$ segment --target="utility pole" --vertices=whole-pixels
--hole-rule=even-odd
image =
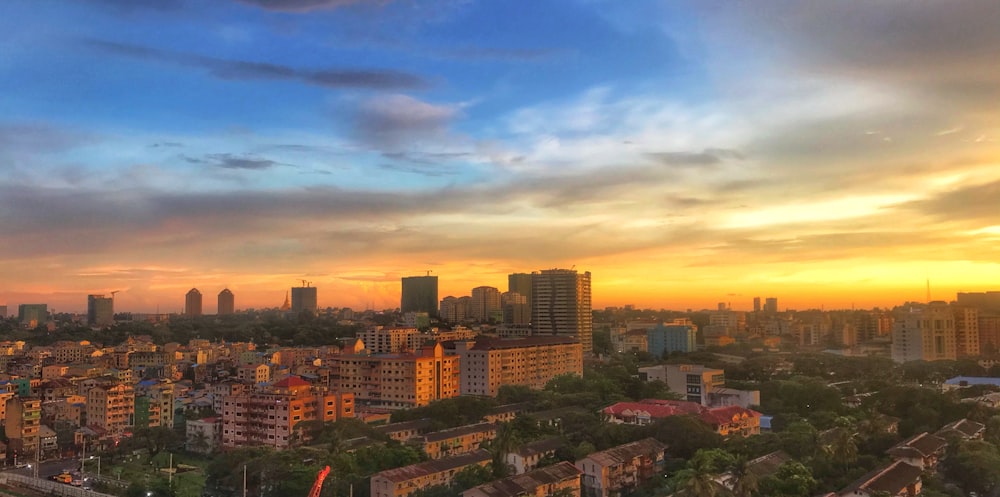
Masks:
[[[247,497],[247,466],[245,463],[243,470],[243,497]]]
[[[169,454],[168,473],[168,483],[172,483],[173,472],[172,461],[172,453]]]

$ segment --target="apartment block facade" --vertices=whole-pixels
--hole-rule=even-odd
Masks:
[[[481,338],[474,342],[455,342],[455,353],[461,360],[460,390],[463,395],[496,396],[503,385],[524,385],[538,390],[556,376],[568,374],[579,376],[583,375],[583,345],[575,338],[563,336],[537,336],[517,339],[503,339]]]
[[[459,396],[460,372],[460,360],[458,356],[445,355],[443,347],[439,344],[425,346],[411,354],[392,354],[372,356],[365,355],[364,351],[332,357],[330,361],[330,385],[340,392],[352,392],[357,402],[368,406],[392,409],[419,407],[436,400]]]

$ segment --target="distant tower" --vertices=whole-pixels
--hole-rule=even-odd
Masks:
[[[299,314],[304,311],[308,311],[315,315],[318,307],[317,302],[317,288],[309,286],[310,282],[303,282],[303,287],[291,287],[291,312],[295,314]]]
[[[235,301],[234,294],[227,288],[218,293],[218,300],[217,315],[230,315],[235,313]]]
[[[438,276],[424,276],[404,277],[401,281],[401,302],[400,309],[402,313],[413,312],[425,312],[432,316],[438,316]]]
[[[590,355],[592,351],[592,341],[593,321],[591,301],[591,272],[580,273],[572,269],[551,269],[532,273],[532,332],[537,335],[558,335],[575,337],[582,343],[584,355]]]
[[[753,311],[758,314],[761,310],[761,298],[756,296],[753,300]]]
[[[88,317],[87,322],[89,326],[96,327],[105,327],[114,324],[114,315],[113,298],[102,295],[88,295]]]
[[[193,288],[186,294],[185,301],[185,315],[192,317],[202,316],[202,294],[197,288]]]
[[[485,322],[489,321],[493,318],[498,317],[502,318],[501,296],[499,291],[496,287],[481,286],[472,289],[468,316],[476,321]]]
[[[281,305],[280,310],[283,311],[290,311],[291,307],[290,301],[289,298],[289,294],[290,293],[286,292],[286,297],[283,304]]]
[[[769,297],[765,299],[764,309],[763,310],[768,313],[775,314],[778,312],[778,305],[777,298]]]
[[[529,273],[514,273],[508,275],[508,293],[516,293],[524,297],[529,308],[527,312],[527,322],[530,323],[531,319],[531,312],[530,305],[532,301],[532,275]]]

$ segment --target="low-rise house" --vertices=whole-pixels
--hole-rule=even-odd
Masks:
[[[438,459],[470,452],[476,450],[485,442],[496,438],[496,425],[492,423],[478,423],[425,434],[412,440],[413,443],[420,446],[430,459]]]
[[[557,438],[552,438],[528,443],[523,445],[513,452],[506,454],[505,459],[506,464],[514,469],[514,474],[523,474],[536,468],[541,460],[549,456],[553,456],[557,450],[565,445],[564,440]]]
[[[219,417],[211,417],[202,419],[190,420],[186,422],[186,431],[185,448],[189,451],[204,454],[210,454],[216,450],[221,444],[222,434],[222,419]]]
[[[907,439],[886,451],[896,461],[900,461],[924,470],[934,469],[940,459],[944,456],[948,441],[936,436],[923,432]]]
[[[545,497],[558,494],[576,497],[580,497],[580,470],[571,463],[563,461],[551,466],[533,470],[527,473],[508,477],[478,486],[463,492],[462,497]]]
[[[628,493],[642,483],[655,477],[660,473],[664,460],[665,445],[652,437],[593,453],[577,461],[574,465],[583,472],[582,485],[586,495],[596,497],[606,497]]]
[[[762,413],[738,406],[732,406],[712,408],[705,407],[696,402],[658,399],[647,399],[639,402],[619,402],[603,409],[602,413],[610,422],[637,425],[647,425],[658,419],[679,415],[692,415],[713,428],[713,430],[724,436],[747,436],[760,434]]]
[[[974,439],[981,440],[985,434],[986,428],[984,424],[976,422],[964,418],[957,421],[947,424],[934,434],[941,439],[948,436],[955,436],[963,440],[972,440]]]
[[[879,495],[887,495],[891,497],[915,497],[920,495],[922,484],[921,477],[922,471],[920,467],[914,466],[902,461],[896,461],[888,466],[869,473],[861,477],[839,493],[838,497],[871,497]]]
[[[390,439],[402,442],[414,437],[423,435],[429,432],[432,425],[431,419],[426,418],[415,420],[407,421],[378,426],[374,428],[376,432],[388,436]]]
[[[489,413],[483,416],[483,421],[493,423],[507,422],[511,421],[517,416],[521,414],[527,410],[528,404],[524,403],[518,403],[516,404],[512,404],[502,405],[495,408]]]
[[[472,452],[452,457],[429,461],[383,471],[372,476],[370,482],[370,497],[404,497],[418,490],[437,485],[447,485],[451,483],[455,474],[466,468],[474,465],[484,467],[489,464],[492,458],[490,453],[485,450],[477,450]]]
[[[779,450],[762,456],[748,462],[748,469],[755,477],[759,481],[769,476],[776,474],[781,465],[794,460],[791,456],[783,451]],[[717,481],[728,490],[732,491],[735,485],[736,481],[731,472],[725,472]]]

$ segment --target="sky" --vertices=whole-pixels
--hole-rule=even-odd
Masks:
[[[279,306],[289,288],[307,281],[318,288],[320,306],[385,309],[399,306],[400,277],[427,274],[439,276],[439,297],[468,295],[475,285],[506,289],[507,273],[571,267],[592,273],[594,307],[710,308],[718,301],[749,309],[755,296],[779,298],[779,308],[863,308],[926,300],[928,279],[933,299],[952,300],[956,291],[1000,290],[1000,3],[994,0],[762,1],[534,0],[5,0],[0,15],[0,304],[45,303],[57,311],[85,311],[87,294],[116,291],[116,310],[178,312],[192,286],[205,294],[205,311],[214,313],[216,293],[228,286],[239,308]]]

